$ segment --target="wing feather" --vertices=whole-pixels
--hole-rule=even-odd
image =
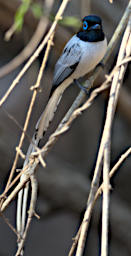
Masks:
[[[73,36],[69,42],[68,42],[63,51],[62,54],[58,60],[55,66],[53,82],[53,87],[56,87],[72,74],[76,68],[79,63],[81,56],[81,49],[80,44],[79,44],[76,36]]]

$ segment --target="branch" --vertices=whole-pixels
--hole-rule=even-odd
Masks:
[[[111,170],[109,174],[109,178],[111,178],[113,176],[120,166],[126,159],[131,153],[131,146],[126,152],[122,154],[120,158]],[[95,202],[100,195],[101,195],[103,188],[103,182],[97,191],[97,192],[95,196]]]
[[[103,160],[103,197],[102,216],[102,230],[101,251],[101,255],[103,256],[107,256],[108,252],[108,228],[109,208],[109,188],[110,190],[109,181],[110,157],[111,134],[111,131],[113,119],[120,90],[120,89],[127,66],[127,62],[126,64],[121,66],[120,68],[114,75],[111,88],[110,93],[109,101],[107,111],[107,118],[105,124],[102,141],[103,139],[103,151],[104,149],[103,155],[104,159]],[[117,66],[123,60],[125,56],[129,58],[131,51],[130,47],[131,41],[130,39],[131,35],[130,31],[131,29],[131,20],[129,17],[129,21],[126,30],[124,34],[119,53],[117,62]]]
[[[26,60],[30,57],[35,50],[42,38],[46,30],[48,23],[48,19],[47,17],[43,17],[41,18],[36,30],[31,39],[27,45],[21,52],[20,54],[19,54],[12,60],[7,64],[0,68],[0,78],[1,78],[6,75],[13,71],[15,69],[19,66]]]
[[[126,159],[131,153],[131,147],[124,153],[123,153],[117,162],[111,170],[109,174],[109,178],[111,179],[111,178],[116,172],[120,166]],[[72,256],[75,254],[73,254],[78,242],[80,236],[82,224],[81,225],[74,239],[72,240],[74,240],[71,248],[69,252],[68,256]],[[98,189],[95,195],[94,199],[92,203],[92,209],[93,209],[96,202],[98,198],[102,193],[103,189],[103,182],[100,187]],[[123,215],[124,217],[125,220],[125,215]],[[115,215],[118,216],[120,215]],[[123,210],[123,207],[122,208]],[[118,211],[119,213],[119,210]]]

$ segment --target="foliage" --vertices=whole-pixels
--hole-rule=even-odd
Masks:
[[[21,4],[17,10],[15,15],[14,20],[15,27],[17,31],[21,31],[21,30],[23,26],[25,14],[30,10],[31,10],[33,14],[36,18],[40,18],[42,15],[42,8],[40,4],[41,3],[32,3],[32,0],[22,0]]]
[[[25,14],[30,10],[33,14],[35,18],[39,19],[42,16],[43,12],[42,7],[40,3],[33,3],[32,0],[22,0],[20,5],[17,10],[14,19],[14,23],[16,31],[21,31],[23,26]],[[80,26],[80,20],[77,18],[73,16],[66,16],[62,19],[64,20],[59,21],[59,25],[60,24],[64,26],[79,28]],[[54,16],[52,15],[50,15],[50,20],[53,21],[54,21]]]

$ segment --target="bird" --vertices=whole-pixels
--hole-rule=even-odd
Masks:
[[[100,17],[96,15],[87,15],[82,20],[82,25],[80,29],[77,34],[76,34],[69,40],[65,46],[61,55],[56,63],[54,70],[53,80],[52,87],[49,100],[45,109],[37,123],[36,128],[35,137],[35,141],[37,145],[43,136],[53,118],[63,93],[68,86],[74,81],[79,85],[78,79],[93,70],[97,66],[104,56],[107,48],[107,40],[102,27],[102,21]]]

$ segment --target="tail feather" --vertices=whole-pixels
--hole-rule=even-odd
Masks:
[[[72,80],[71,78],[67,78],[60,86],[59,85],[52,95],[45,109],[38,122],[37,121],[36,129],[35,133],[32,139],[32,142],[29,147],[23,167],[24,168],[27,164],[28,163],[30,154],[35,150],[35,149],[34,145],[38,145],[40,141],[43,136],[43,134],[47,129],[49,125],[53,118],[61,99],[63,93],[66,88],[71,84]],[[26,208],[28,196],[29,183],[27,183],[25,188],[20,190],[20,191],[18,194],[17,213],[17,230],[20,234],[22,236],[24,232],[25,225],[26,219]],[[21,177],[21,182],[22,180],[26,174],[23,174]],[[22,241],[21,239],[20,242],[19,241],[18,246]],[[22,250],[21,255],[23,255],[23,251]]]
[[[72,80],[71,78],[68,78],[59,86],[57,88],[54,92],[49,100],[49,101],[45,109],[37,123],[36,127],[36,131],[35,138],[36,136],[36,141],[39,142],[39,140],[43,137],[44,131],[45,133],[49,126],[49,125],[53,119],[55,113],[57,109],[59,104],[62,97],[62,95],[67,87],[71,84]]]

